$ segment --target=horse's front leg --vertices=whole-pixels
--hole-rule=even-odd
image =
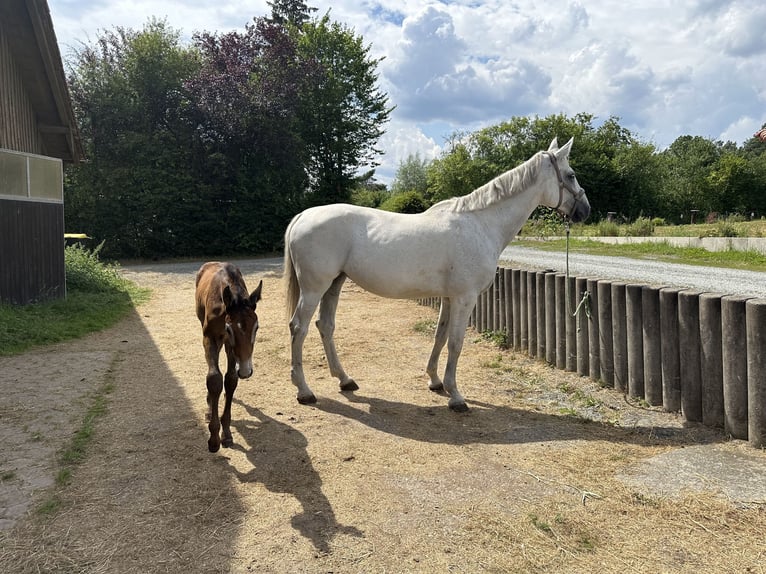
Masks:
[[[346,274],[341,274],[335,279],[330,287],[323,296],[319,308],[319,314],[316,325],[320,333],[331,376],[339,378],[341,391],[353,391],[359,388],[355,381],[346,374],[340,362],[334,342],[335,319],[337,307],[342,286],[346,278]]]
[[[236,359],[232,350],[226,347],[227,363],[227,369],[224,380],[225,396],[225,402],[223,411],[220,419],[221,423],[221,445],[226,448],[233,446],[233,439],[230,428],[231,416],[231,408],[234,394],[238,384],[238,376]]]
[[[447,297],[442,297],[439,315],[434,338],[434,344],[426,369],[426,371],[430,378],[429,389],[433,391],[439,391],[443,389],[443,384],[438,374],[438,365],[440,354],[448,338],[448,329],[450,318],[450,301]]]
[[[210,337],[204,337],[203,342],[208,368],[208,373],[206,378],[208,411],[207,413],[209,433],[208,447],[210,452],[215,452],[219,450],[220,446],[220,423],[218,411],[218,404],[220,395],[223,389],[223,377],[218,366],[218,360],[221,346],[221,342],[217,341]]]
[[[471,311],[476,300],[475,295],[473,299],[463,298],[450,302],[449,338],[447,343],[448,355],[443,384],[445,389],[450,396],[448,404],[451,409],[457,412],[466,412],[468,408],[463,397],[458,390],[456,382],[456,369],[458,360],[461,353],[467,326]]]

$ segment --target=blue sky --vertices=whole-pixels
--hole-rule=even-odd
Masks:
[[[379,67],[381,87],[397,107],[379,145],[384,151],[377,173],[380,180],[389,183],[401,161],[415,153],[428,160],[438,154],[455,130],[472,131],[515,116],[590,113],[602,120],[614,115],[639,138],[663,148],[683,134],[743,143],[766,121],[766,4],[761,0],[642,0],[638,2],[595,0],[584,2],[561,0],[462,0],[422,2],[418,0],[343,0],[332,2],[312,0],[307,3],[350,27],[370,44],[372,57],[386,57]],[[99,31],[117,26],[141,29],[150,17],[163,18],[187,39],[196,31],[228,31],[241,28],[254,17],[270,12],[264,0],[48,0],[63,58],[79,43],[94,41]]]

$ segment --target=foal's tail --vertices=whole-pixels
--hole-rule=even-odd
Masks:
[[[283,276],[286,283],[286,310],[288,322],[290,320],[296,308],[300,294],[300,288],[297,277],[291,254],[291,239],[290,237],[292,228],[300,215],[295,216],[288,226],[285,234],[284,261],[284,271]]]

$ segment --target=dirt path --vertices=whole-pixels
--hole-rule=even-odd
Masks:
[[[81,340],[0,361],[4,399],[0,411],[0,540],[0,572],[262,572],[617,572],[763,572],[766,561],[766,510],[759,485],[766,483],[766,456],[702,428],[683,428],[675,416],[636,408],[591,382],[495,347],[469,332],[458,372],[459,384],[472,410],[464,416],[448,411],[445,397],[428,391],[424,366],[430,350],[430,338],[412,327],[435,319],[435,312],[411,302],[379,299],[348,283],[341,298],[336,336],[341,360],[362,388],[342,395],[327,371],[318,334],[312,329],[305,350],[305,369],[319,401],[316,406],[298,406],[289,377],[289,360],[279,260],[240,261],[249,287],[264,279],[254,377],[239,384],[233,411],[234,448],[210,455],[206,447],[204,360],[193,304],[194,264],[126,268],[128,278],[156,290],[153,299],[116,327]],[[69,486],[55,486],[56,453],[68,443],[91,399],[108,386],[108,412],[98,422],[85,462],[75,467]],[[735,482],[705,472],[718,455],[741,462],[752,490],[730,489]],[[46,516],[35,510],[53,495],[61,506]],[[686,450],[698,459],[679,459]]]

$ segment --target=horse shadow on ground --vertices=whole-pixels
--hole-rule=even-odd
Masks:
[[[271,492],[291,494],[302,505],[302,512],[292,517],[291,525],[313,544],[317,551],[325,554],[330,552],[330,543],[337,534],[345,534],[356,537],[363,537],[363,532],[354,527],[339,524],[329,501],[322,491],[322,480],[312,465],[307,449],[308,442],[304,435],[292,427],[266,415],[256,408],[234,399],[248,414],[248,419],[232,420],[231,424],[250,446],[249,449],[236,442],[232,448],[245,453],[253,468],[245,474],[230,465],[231,470],[241,482],[260,482]]]
[[[458,445],[467,444],[515,444],[577,440],[595,440],[648,446],[660,444],[681,446],[712,443],[724,440],[720,430],[692,423],[681,426],[645,426],[621,427],[611,423],[595,421],[565,414],[559,415],[512,407],[468,400],[471,409],[466,413],[453,413],[446,405],[424,406],[388,400],[355,392],[342,392],[345,402],[321,396],[313,408],[358,422],[373,429],[399,437],[429,443]],[[355,405],[363,405],[368,408],[359,408]]]

